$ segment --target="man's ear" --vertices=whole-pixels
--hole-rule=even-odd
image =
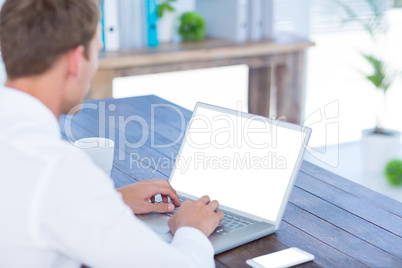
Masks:
[[[73,78],[78,79],[81,73],[82,69],[82,59],[85,57],[84,52],[84,47],[81,45],[73,49],[68,53],[68,72]]]

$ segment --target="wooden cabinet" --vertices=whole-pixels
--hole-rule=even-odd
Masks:
[[[276,107],[276,116],[286,116],[287,121],[296,123],[300,122],[300,113],[302,108],[303,92],[305,73],[305,49],[315,44],[310,41],[287,34],[281,34],[271,40],[264,40],[256,42],[236,43],[231,41],[214,39],[208,39],[202,42],[192,43],[176,43],[160,44],[158,47],[127,51],[111,52],[101,52],[100,57],[99,68],[94,78],[90,95],[90,99],[107,98],[112,97],[112,80],[117,77],[196,69],[245,64],[249,66],[249,112],[260,115],[269,116],[270,104]]]

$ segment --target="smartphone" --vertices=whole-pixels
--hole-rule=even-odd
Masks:
[[[295,247],[294,247],[265,255],[251,259],[246,261],[247,264],[254,268],[282,268],[294,266],[306,262],[314,260],[314,256],[313,255]]]

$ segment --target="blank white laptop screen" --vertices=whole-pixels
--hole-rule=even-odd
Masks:
[[[272,222],[276,221],[286,190],[302,146],[304,137],[304,132],[278,126],[275,122],[262,117],[236,113],[223,113],[217,109],[207,109],[201,106],[196,109],[189,126],[179,155],[176,160],[174,173],[170,182],[176,190],[198,197],[209,195],[213,199],[218,200],[222,205],[254,215]]]

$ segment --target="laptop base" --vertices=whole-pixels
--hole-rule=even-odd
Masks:
[[[233,231],[229,233],[219,233],[213,232],[209,238],[214,248],[215,255],[252,241],[273,233],[275,232],[275,226],[271,224],[263,222],[257,222],[247,226]],[[147,213],[149,214],[137,215],[137,217],[141,220],[159,235],[167,242],[171,242],[173,238],[167,223],[170,217],[166,215],[158,213]]]

